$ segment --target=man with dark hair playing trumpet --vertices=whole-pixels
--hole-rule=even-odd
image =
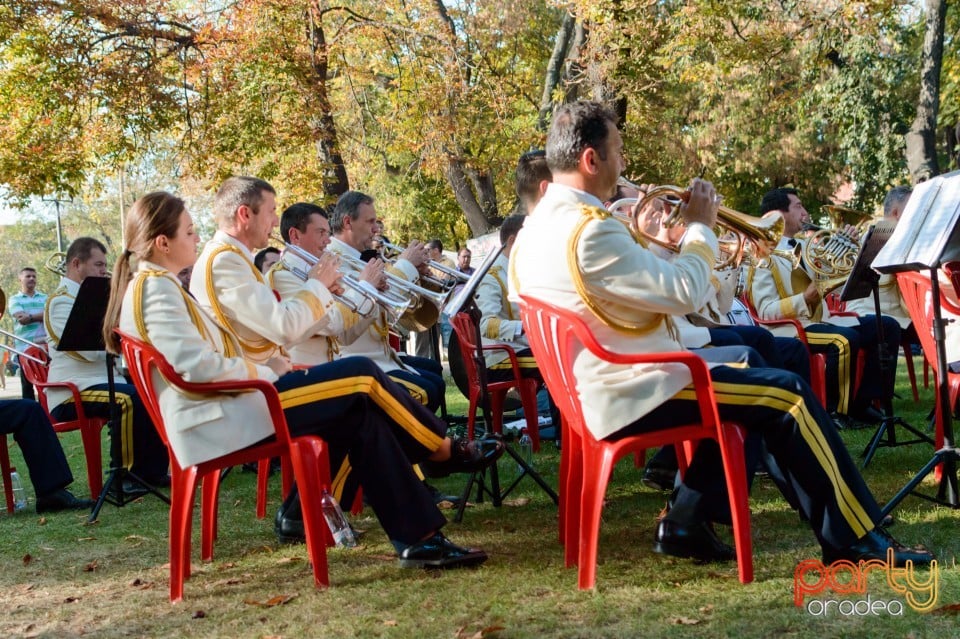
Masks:
[[[747,290],[751,301],[761,319],[797,319],[803,324],[812,351],[825,353],[827,357],[827,406],[829,410],[867,424],[879,423],[883,416],[870,404],[875,400],[893,395],[896,362],[892,361],[889,379],[882,381],[877,349],[878,337],[874,315],[859,317],[832,316],[823,299],[823,294],[811,265],[802,260],[796,268],[784,255],[803,247],[806,241],[796,237],[811,220],[794,188],[777,188],[765,194],[761,203],[761,214],[777,211],[784,217],[784,233],[777,254],[771,256],[768,267],[751,266],[747,278]],[[896,353],[900,342],[900,326],[894,319],[884,316],[882,320],[885,340],[890,353]],[[858,357],[862,348],[866,358],[859,389],[853,395]],[[851,226],[834,232],[855,233]],[[780,328],[773,331],[788,331],[792,329]]]
[[[554,180],[516,238],[511,262],[510,293],[540,299],[578,314],[605,348],[619,353],[682,351],[670,316],[695,311],[707,289],[717,254],[715,191],[710,183],[694,178],[689,189],[689,200],[680,210],[688,228],[675,261],[667,264],[641,245],[602,205],[613,193],[623,167],[623,144],[613,111],[600,103],[583,101],[562,106],[555,112],[545,148]],[[720,419],[737,423],[761,436],[783,472],[777,486],[797,492],[799,505],[822,546],[824,561],[886,559],[889,550],[896,565],[929,563],[933,556],[926,551],[904,547],[878,526],[880,510],[830,420],[806,383],[790,372],[766,368],[738,368],[710,358],[710,348],[697,354],[708,360]],[[597,438],[615,440],[631,434],[696,422],[700,412],[689,372],[668,364],[610,364],[581,347],[574,368],[575,379],[564,391],[581,396],[586,428]],[[654,549],[664,554],[720,561],[734,557],[732,549],[719,541],[709,524],[708,504],[726,502],[718,445],[712,440],[700,441],[668,515],[657,525]]]

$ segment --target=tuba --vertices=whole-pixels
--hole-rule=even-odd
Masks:
[[[784,222],[782,215],[773,215],[757,218],[721,205],[717,213],[717,224],[714,231],[720,239],[720,252],[714,268],[720,270],[738,267],[746,258],[760,263],[770,257],[783,234]],[[641,198],[623,198],[612,203],[608,208],[616,219],[625,224],[638,241],[655,244],[674,252],[679,252],[679,246],[650,235],[639,228],[636,217],[631,213],[623,213],[620,209],[625,206],[635,206],[639,211],[647,204],[661,198],[675,207],[662,223],[667,229],[681,223],[679,205],[689,197],[687,190],[676,186],[662,185],[653,188]]]

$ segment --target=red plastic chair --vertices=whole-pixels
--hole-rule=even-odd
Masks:
[[[896,274],[902,297],[917,333],[925,359],[937,377],[938,368],[936,344],[932,333],[933,321],[932,286],[929,274],[916,272],[904,272]],[[947,376],[950,406],[955,407],[960,396],[960,374],[948,371]],[[935,401],[935,449],[939,450],[944,444],[943,417],[939,401]],[[941,310],[960,316],[960,306],[945,295],[941,284],[940,298]],[[944,267],[953,276],[950,263]],[[938,466],[937,476],[939,480],[940,470]],[[960,273],[957,281],[960,283]]]
[[[0,472],[2,472],[2,479],[7,510],[8,514],[12,514],[15,509],[14,499],[12,487],[10,479],[12,470],[11,469],[7,439],[7,435],[0,435]]]
[[[97,499],[102,489],[102,467],[101,430],[108,420],[104,418],[90,417],[86,416],[77,386],[69,382],[48,382],[48,364],[42,364],[21,356],[20,364],[28,381],[36,387],[39,402],[49,418],[55,432],[60,433],[78,430],[80,431],[86,461],[88,485],[92,499]],[[72,393],[77,419],[57,422],[51,414],[45,392],[45,388],[64,388]],[[35,347],[30,347],[24,352],[36,358],[48,361],[49,357],[46,351]]]
[[[536,357],[548,388],[558,403],[564,422],[564,445],[561,452],[561,524],[564,528],[566,566],[578,565],[578,581],[580,590],[593,588],[595,584],[598,537],[603,499],[614,466],[619,459],[638,450],[683,442],[688,455],[693,452],[693,442],[706,438],[717,440],[721,450],[731,508],[740,582],[748,583],[753,580],[752,547],[743,445],[744,433],[738,425],[720,421],[706,362],[690,352],[642,354],[622,354],[610,352],[601,346],[585,323],[574,313],[530,297],[521,296],[520,311],[531,349]],[[596,356],[612,363],[625,364],[675,362],[684,364],[691,370],[701,412],[701,423],[675,427],[627,437],[616,441],[597,440],[586,427],[573,370],[575,358],[586,347]],[[574,552],[574,540],[578,540],[578,552]]]
[[[241,380],[199,384],[185,381],[156,349],[133,337],[118,331],[122,339],[122,350],[135,385],[170,455],[172,473],[169,533],[170,571],[170,601],[175,602],[183,599],[183,583],[191,574],[190,558],[192,515],[198,478],[202,481],[202,541],[204,559],[212,558],[212,542],[215,537],[217,491],[221,469],[276,456],[289,457],[292,463],[294,475],[300,487],[308,555],[313,565],[314,581],[316,587],[329,587],[326,546],[331,540],[323,518],[319,500],[322,490],[330,488],[329,467],[326,444],[316,436],[290,437],[276,387],[264,380]],[[245,448],[200,464],[181,467],[167,438],[165,422],[160,410],[153,372],[158,372],[168,383],[185,392],[204,394],[243,391],[255,391],[264,394],[276,432],[276,440]]]
[[[794,319],[764,320],[760,318],[748,295],[743,295],[739,300],[745,305],[754,321],[757,325],[766,326],[792,326],[796,333],[796,337],[806,346],[810,360],[811,388],[823,407],[827,405],[826,382],[826,356],[821,353],[814,353],[810,351],[806,333],[801,323]],[[859,358],[860,363],[862,367],[862,358]]]
[[[502,351],[507,353],[512,367],[513,376],[510,380],[495,382],[487,381],[486,390],[489,392],[493,432],[502,434],[504,401],[507,391],[515,387],[519,392],[526,422],[526,432],[530,437],[533,451],[537,452],[540,448],[539,426],[536,395],[538,380],[522,377],[514,349],[506,344],[488,345],[476,345],[476,325],[468,313],[459,313],[450,320],[460,345],[469,388],[468,437],[473,440],[476,414],[483,391],[480,384],[480,377],[475,358],[478,351]]]

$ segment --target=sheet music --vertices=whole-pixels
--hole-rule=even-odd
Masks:
[[[874,269],[886,273],[924,268],[935,268],[939,263],[955,231],[960,214],[960,172],[942,175],[916,186],[893,235],[871,264]]]

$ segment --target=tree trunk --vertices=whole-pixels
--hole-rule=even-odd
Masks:
[[[570,50],[576,20],[572,14],[566,13],[557,34],[553,50],[546,70],[543,90],[540,103],[537,128],[542,132],[546,132],[553,110],[553,94],[560,81],[566,59]]]
[[[322,163],[324,175],[323,194],[325,201],[334,201],[349,189],[349,182],[339,145],[338,136],[330,102],[327,83],[328,61],[328,49],[320,17],[311,12],[309,18],[309,35],[311,50],[311,63],[313,70],[314,101],[318,111],[314,126],[313,136],[317,151],[318,160]]]
[[[484,209],[471,187],[471,181],[463,164],[460,160],[449,156],[446,171],[446,177],[459,205],[463,211],[473,236],[477,236],[485,234],[496,228],[496,224],[490,221]],[[490,188],[493,189],[491,181]]]
[[[946,0],[927,0],[926,7],[925,34],[922,52],[921,64],[920,91],[916,116],[906,136],[907,165],[913,184],[920,182],[940,174],[936,151],[936,130],[939,101],[940,77],[942,63]]]

